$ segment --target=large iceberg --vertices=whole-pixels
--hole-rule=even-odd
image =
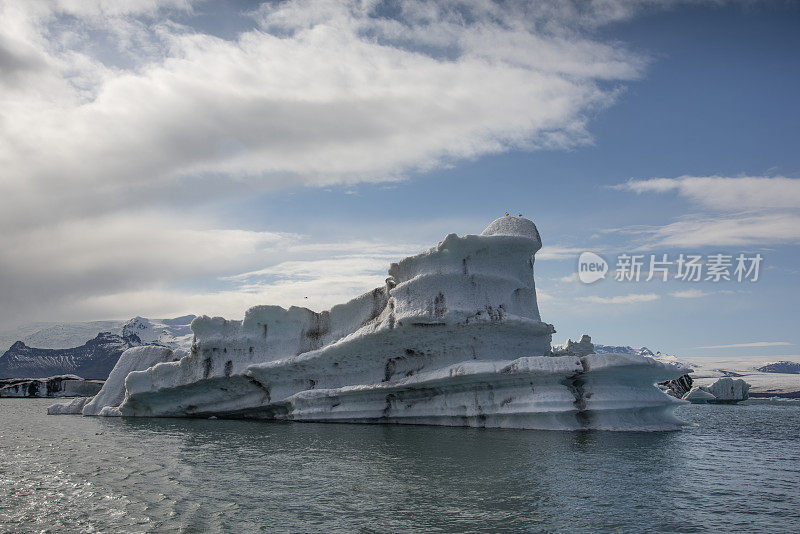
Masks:
[[[320,314],[301,307],[258,306],[248,310],[241,321],[198,316],[191,324],[195,339],[189,354],[145,353],[141,347],[125,352],[100,394],[82,409],[84,414],[159,417],[233,417],[274,420],[424,424],[460,426],[549,429],[669,430],[683,425],[671,411],[682,402],[661,392],[654,383],[678,378],[688,371],[683,367],[635,354],[551,353],[553,326],[541,321],[534,283],[534,255],[542,246],[536,225],[523,217],[504,217],[495,221],[480,235],[448,235],[436,247],[391,265],[385,285]]]

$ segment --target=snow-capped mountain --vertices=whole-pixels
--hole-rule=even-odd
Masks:
[[[106,332],[98,335],[81,346],[64,349],[46,349],[29,347],[21,341],[14,343],[11,348],[0,357],[0,378],[40,378],[63,374],[74,374],[84,378],[105,379],[113,368],[122,353],[133,345],[128,341],[117,335]]]
[[[188,349],[192,340],[190,325],[195,316],[189,315],[171,319],[150,320],[142,317],[136,317],[126,322],[102,321],[87,323],[72,323],[49,325],[29,333],[25,339],[36,340],[37,346],[29,341],[17,340],[0,358],[0,378],[38,378],[71,373],[87,378],[106,378],[124,350],[138,345],[159,345],[175,349],[179,348]],[[93,332],[97,327],[115,325],[111,331]],[[76,336],[88,334],[92,336],[75,342]],[[58,343],[70,343],[65,346]]]
[[[766,373],[800,374],[800,362],[784,361],[777,361],[779,362],[770,363],[756,369],[758,371]]]
[[[61,349],[77,347],[96,337],[99,333],[106,332],[123,337],[127,334],[136,334],[144,344],[155,342],[175,348],[190,346],[192,337],[189,325],[195,317],[193,314],[170,319],[151,319],[136,317],[127,321],[119,320],[65,323],[35,323],[0,332],[0,350],[4,351],[17,341],[22,341],[26,346],[47,349]]]
[[[191,345],[192,335],[190,324],[195,317],[193,314],[172,319],[152,320],[137,316],[123,325],[121,333],[122,337],[138,344],[153,344],[166,346],[172,348],[187,348]]]
[[[100,321],[65,323],[35,323],[23,325],[13,329],[0,332],[0,351],[4,351],[17,341],[22,341],[26,346],[47,349],[60,349],[77,347],[94,338],[103,331],[122,336],[122,328],[127,321],[122,320]]]
[[[594,344],[595,353],[600,354],[614,353],[617,354],[633,354],[652,357],[655,355],[651,350],[646,347],[634,348],[630,346],[612,346],[610,345]]]

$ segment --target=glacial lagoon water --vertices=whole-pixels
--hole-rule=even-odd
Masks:
[[[800,527],[800,405],[682,406],[678,411],[681,417],[698,425],[676,433],[558,432],[332,424],[288,424],[219,420],[89,418],[45,415],[48,399],[0,399],[0,532],[211,532],[397,532],[410,530],[428,532],[797,532]]]

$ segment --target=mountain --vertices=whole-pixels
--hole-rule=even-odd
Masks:
[[[104,332],[80,346],[66,349],[48,349],[29,347],[22,341],[15,342],[0,358],[0,378],[40,378],[67,373],[94,379],[105,379],[113,368],[122,353],[135,344],[115,334]]]
[[[192,337],[189,325],[195,317],[193,314],[169,319],[151,319],[136,317],[128,321],[120,320],[62,323],[34,323],[20,326],[14,329],[0,332],[0,351],[7,349],[17,341],[22,341],[26,346],[47,349],[60,349],[76,347],[95,337],[102,332],[108,332],[123,337],[127,334],[123,330],[127,328],[129,333],[134,332],[142,339],[142,343],[156,342],[173,348],[190,346]]]
[[[161,345],[173,348],[189,348],[193,336],[190,325],[195,316],[188,315],[172,319],[152,320],[138,316],[130,320],[122,327],[121,336],[140,344],[150,344]]]
[[[770,363],[756,369],[758,371],[766,373],[800,374],[800,363],[788,361],[777,361],[779,362]]]
[[[609,353],[620,354],[632,354],[653,357],[655,354],[646,347],[637,348],[633,348],[629,346],[610,346],[598,344],[594,344],[594,352],[597,354],[605,354]]]
[[[43,346],[32,346],[24,340],[16,341],[0,358],[0,378],[38,378],[70,373],[86,378],[106,378],[124,350],[138,345],[157,345],[173,348],[189,348],[193,335],[189,325],[196,316],[188,315],[171,319],[152,320],[141,317],[136,317],[126,322],[120,322],[117,332],[110,331],[100,332],[88,341],[84,339],[65,348],[57,345],[57,341],[72,340],[77,333],[90,332],[99,325],[107,325],[113,321],[104,321],[89,323],[69,323],[61,325],[49,325],[29,334],[28,338],[38,339]]]
[[[21,341],[30,347],[57,349],[76,347],[95,337],[102,332],[109,332],[118,335],[122,335],[122,328],[126,321],[122,320],[107,320],[103,321],[60,323],[34,323],[23,325],[13,329],[0,332],[0,352],[7,350],[15,341]]]

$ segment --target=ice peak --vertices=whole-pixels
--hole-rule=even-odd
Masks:
[[[483,236],[513,236],[526,237],[535,240],[541,248],[541,239],[539,233],[535,224],[530,220],[520,216],[505,216],[497,219],[490,224],[481,234]]]

